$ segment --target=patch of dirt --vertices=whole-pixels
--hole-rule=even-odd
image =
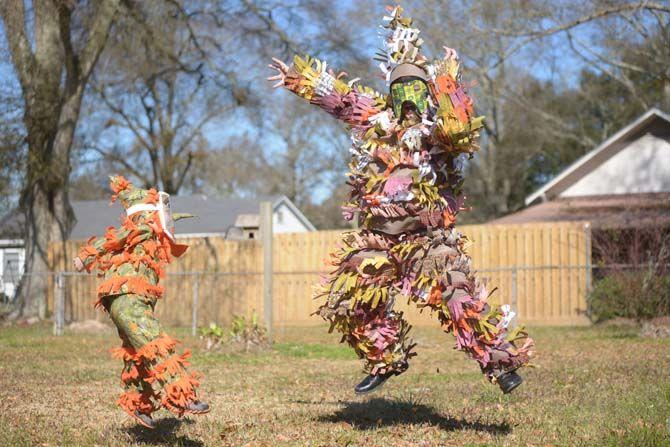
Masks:
[[[99,334],[109,332],[112,330],[111,326],[103,323],[96,320],[86,320],[79,322],[74,322],[67,326],[68,330],[74,333],[88,333]]]
[[[651,323],[658,326],[670,326],[670,316],[660,316],[662,317],[657,317],[649,321]]]
[[[28,317],[30,318],[23,319],[17,322],[17,326],[22,327],[28,327],[33,325],[39,322],[41,320],[37,317]]]
[[[629,318],[618,317],[598,323],[597,325],[603,327],[639,327],[640,325],[635,319]]]
[[[662,317],[658,317],[651,320],[643,323],[640,335],[643,337],[656,338],[670,338],[670,316],[664,316]]]

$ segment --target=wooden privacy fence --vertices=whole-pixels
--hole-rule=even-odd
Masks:
[[[488,279],[489,290],[498,287],[491,300],[496,303],[509,303],[518,311],[518,323],[538,325],[560,325],[585,324],[586,295],[591,279],[591,264],[590,227],[581,223],[562,222],[518,225],[466,225],[457,227],[473,241],[468,250],[479,277]],[[165,325],[199,326],[214,322],[226,325],[234,315],[263,315],[263,277],[262,242],[253,240],[231,241],[216,237],[184,239],[191,246],[185,255],[170,266],[163,284],[166,290],[165,298],[156,306],[158,315]],[[273,241],[273,315],[275,326],[319,324],[321,320],[311,314],[319,304],[311,298],[315,286],[323,274],[329,270],[326,260],[340,239],[341,231],[323,231],[307,233],[277,234]],[[66,321],[107,318],[100,312],[96,312],[91,305],[95,298],[96,278],[90,275],[73,274],[68,272],[58,276],[48,303],[52,310],[54,297],[63,300]],[[415,325],[436,323],[427,312],[420,314],[415,307],[399,300],[397,308],[406,312],[408,319]],[[68,258],[76,253],[82,242],[67,243]],[[63,246],[53,246],[52,256],[58,255]]]

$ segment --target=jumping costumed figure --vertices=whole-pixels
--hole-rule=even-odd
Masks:
[[[371,391],[389,378],[406,370],[415,345],[408,336],[410,327],[401,313],[392,309],[396,299],[406,299],[435,314],[444,331],[455,334],[457,348],[476,360],[485,376],[507,394],[523,382],[516,370],[528,363],[533,343],[521,326],[510,332],[506,329],[514,314],[508,305],[493,308],[487,302],[489,295],[484,284],[476,278],[466,251],[467,239],[454,228],[456,216],[463,208],[462,180],[459,157],[470,157],[477,149],[478,130],[483,127],[483,117],[474,116],[472,103],[461,80],[458,57],[455,51],[445,47],[445,58],[430,62],[421,52],[422,41],[410,18],[402,17],[402,8],[395,6],[384,19],[388,34],[380,66],[390,86],[390,96],[383,95],[352,80],[347,82],[345,73],[335,74],[326,63],[310,57],[296,57],[290,67],[276,58],[270,67],[279,72],[268,79],[325,110],[345,123],[351,131],[350,198],[343,208],[345,218],[352,220],[357,216],[360,230],[344,233],[339,251],[332,254],[335,271],[323,282],[323,290],[317,295],[326,301],[317,311],[365,361],[366,378],[354,388],[358,394]]]
[[[171,215],[169,207],[169,195],[152,189],[146,190],[135,187],[122,176],[111,177],[112,202],[119,200],[127,213],[119,228],[109,227],[102,238],[93,238],[80,251],[74,262],[76,270],[97,270],[103,281],[98,285],[96,307],[102,307],[108,313],[118,330],[123,346],[113,350],[113,355],[125,362],[120,378],[126,390],[118,399],[118,404],[139,423],[149,428],[156,427],[151,413],[163,407],[180,417],[186,414],[203,414],[209,411],[209,405],[197,400],[196,389],[199,385],[200,374],[188,371],[190,353],[177,354],[175,348],[179,342],[164,333],[154,314],[155,304],[164,292],[158,281],[164,276],[164,266],[183,254],[188,246],[175,243],[173,222],[188,215]]]

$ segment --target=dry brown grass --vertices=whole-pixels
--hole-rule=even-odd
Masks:
[[[119,390],[119,363],[109,358],[108,349],[119,344],[113,335],[85,336],[77,333],[53,338],[48,327],[0,329],[0,445],[172,445],[176,446],[227,445],[277,446],[298,445],[326,446],[541,445],[616,445],[655,446],[670,445],[670,340],[640,339],[633,328],[534,329],[538,347],[537,368],[524,370],[525,383],[509,397],[483,381],[475,364],[451,349],[453,339],[432,328],[415,331],[420,351],[407,374],[391,379],[381,391],[369,397],[355,397],[351,389],[362,377],[359,364],[346,347],[337,344],[337,336],[325,334],[324,327],[282,331],[279,343],[270,352],[235,355],[197,352],[198,341],[177,330],[187,346],[195,348],[194,363],[206,376],[201,393],[213,406],[211,414],[179,420],[162,411],[159,427],[152,432],[137,426],[113,404]]]

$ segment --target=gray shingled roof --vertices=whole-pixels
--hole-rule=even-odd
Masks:
[[[241,214],[259,214],[260,201],[269,200],[276,204],[285,197],[281,196],[265,198],[248,199],[226,198],[209,198],[203,195],[192,196],[171,196],[173,213],[188,213],[196,215],[196,218],[184,219],[176,223],[177,234],[200,234],[225,233],[230,227],[234,226],[237,216]],[[123,211],[121,205],[117,203],[110,206],[108,200],[96,200],[92,201],[72,201],[77,222],[69,238],[76,240],[87,239],[92,236],[103,234],[107,226],[116,226],[120,221]],[[14,230],[22,227],[23,216],[19,213],[11,213],[0,221],[0,235],[11,229],[11,238],[20,237]]]
[[[19,210],[15,208],[0,218],[0,239],[22,239],[23,223],[24,221],[23,216]]]

